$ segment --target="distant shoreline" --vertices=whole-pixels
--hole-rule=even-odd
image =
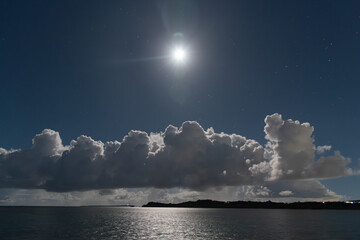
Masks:
[[[154,208],[227,208],[232,209],[236,208],[241,209],[312,209],[343,210],[360,210],[360,200],[355,200],[339,202],[295,202],[289,203],[266,201],[267,202],[245,201],[230,201],[222,202],[224,201],[204,200],[199,200],[195,201],[190,201],[179,203],[170,203],[150,202],[140,207],[145,207]],[[0,205],[0,208],[110,208],[114,207],[123,208],[129,208],[136,207],[135,205],[127,204],[125,205],[90,205],[70,206],[57,206],[23,205]]]
[[[191,201],[179,203],[169,203],[149,202],[141,207],[161,207],[184,208],[239,208],[262,209],[318,209],[351,210],[360,210],[360,205],[359,201],[335,202],[294,202],[290,203],[274,202],[269,201],[265,202],[243,201],[237,201],[227,202],[208,200],[200,200],[196,201]]]

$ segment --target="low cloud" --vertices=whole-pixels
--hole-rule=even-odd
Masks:
[[[87,205],[92,205],[133,204],[139,206],[151,201],[177,203],[187,201],[195,201],[199,199],[210,199],[222,201],[236,201],[240,200],[247,201],[278,201],[282,202],[305,201],[335,201],[344,200],[345,197],[336,194],[328,189],[318,181],[314,180],[292,180],[284,181],[272,182],[266,185],[237,186],[211,187],[203,191],[195,191],[190,189],[178,188],[163,189],[155,188],[142,188],[103,190],[77,191],[60,193],[58,192],[50,192],[40,189],[0,189],[0,205],[48,205],[57,206],[70,205],[74,206]],[[280,192],[291,192],[292,194],[288,196],[281,196]]]
[[[315,147],[313,135],[314,128],[309,124],[291,120],[283,120],[281,114],[275,114],[265,117],[265,137],[268,141],[265,147],[256,141],[237,134],[216,133],[213,128],[203,129],[199,123],[191,121],[184,122],[180,128],[170,125],[161,133],[148,133],[141,131],[132,130],[120,141],[105,142],[95,141],[90,137],[82,135],[68,145],[64,146],[58,132],[48,129],[44,130],[33,138],[32,148],[23,150],[6,150],[0,147],[0,188],[44,189],[48,191],[61,192],[100,190],[103,196],[113,194],[109,189],[128,188],[157,188],[161,189],[182,188],[196,192],[219,187],[244,186],[265,186],[261,189],[253,190],[253,194],[257,196],[271,196],[270,188],[266,184],[281,181],[323,179],[352,175],[356,172],[347,167],[350,162],[349,158],[343,157],[339,151],[335,151],[333,155],[316,157],[323,150],[330,150],[328,146]],[[296,192],[291,190],[295,196]]]
[[[328,145],[324,145],[322,146],[317,146],[316,149],[315,148],[317,154],[322,154],[326,151],[327,151],[331,150],[332,146]]]
[[[281,196],[286,196],[284,197],[289,196],[293,195],[293,192],[289,190],[287,190],[279,192],[280,197]]]

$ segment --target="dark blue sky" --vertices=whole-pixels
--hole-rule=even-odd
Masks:
[[[329,145],[354,161],[351,166],[355,167],[360,156],[360,98],[359,94],[360,58],[360,1],[185,1],[180,3],[168,1],[0,1],[0,110],[0,146],[4,148],[27,148],[31,146],[30,139],[46,127],[59,131],[65,145],[82,133],[100,141],[120,139],[132,129],[159,132],[170,124],[178,126],[185,120],[195,120],[205,127],[214,127],[217,132],[237,133],[264,143],[264,119],[267,114],[280,113],[283,117],[310,123],[316,128],[314,133],[317,145]],[[145,58],[167,55],[176,33],[182,33],[184,42],[191,52],[188,62],[180,70],[173,66],[168,59],[140,61]],[[352,190],[358,186],[359,177],[351,177],[323,182],[337,193],[360,197],[360,192]]]

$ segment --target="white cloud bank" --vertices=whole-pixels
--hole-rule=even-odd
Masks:
[[[261,186],[260,189],[250,189],[248,194],[260,197],[281,196],[296,196],[298,192],[292,189],[297,183],[320,184],[316,179],[324,179],[352,175],[356,172],[346,166],[350,163],[350,158],[345,158],[337,151],[332,155],[315,159],[315,153],[321,153],[326,150],[330,150],[329,146],[318,147],[314,145],[313,133],[314,129],[310,124],[291,120],[283,120],[281,114],[275,114],[265,117],[265,137],[268,141],[264,147],[256,141],[237,134],[216,133],[212,128],[205,130],[197,122],[187,121],[179,128],[169,125],[164,132],[149,134],[145,132],[132,130],[122,140],[104,143],[83,135],[71,141],[70,145],[64,146],[58,132],[46,129],[32,139],[32,148],[23,150],[6,150],[0,147],[0,188],[43,189],[54,192],[64,192],[127,188],[155,188],[164,189],[179,188],[197,192],[219,187],[248,186],[252,185]],[[275,192],[268,185],[279,181],[293,183]]]

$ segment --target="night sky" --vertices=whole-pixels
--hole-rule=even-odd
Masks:
[[[42,204],[81,204],[96,195],[101,203],[136,203],[148,200],[176,201],[206,197],[214,199],[226,196],[230,199],[278,199],[282,201],[303,199],[360,199],[359,181],[360,111],[359,79],[360,73],[360,1],[311,0],[301,1],[133,1],[41,1],[1,0],[0,5],[0,82],[0,204],[31,204],[37,199]],[[234,133],[255,141],[265,150],[272,143],[272,155],[260,154],[252,158],[247,153],[234,150],[234,139],[225,147],[215,141],[208,128],[222,136]],[[230,176],[240,157],[246,167],[245,159],[250,159],[254,165],[246,174],[235,172],[242,180]],[[179,45],[186,51],[186,59],[181,63],[173,59],[172,52]],[[154,156],[155,165],[143,170],[142,151]],[[108,157],[106,147],[100,144],[119,141],[119,146]],[[106,162],[101,173],[91,170],[95,161]],[[155,141],[160,150],[142,150],[144,143],[149,149]],[[293,165],[285,163],[277,164],[276,156],[283,161],[294,161]],[[187,164],[167,164],[174,158]],[[322,157],[327,159],[323,165],[315,165]],[[138,144],[133,153],[128,149],[131,144]],[[79,176],[67,169],[79,168]],[[108,173],[108,169],[117,168],[125,170]],[[173,171],[174,180],[163,172]],[[278,121],[285,121],[284,127],[279,130]],[[272,158],[271,170],[259,163],[269,164]],[[119,176],[110,179],[103,175],[107,174]],[[208,162],[210,170],[202,176]],[[154,180],[154,176],[163,174],[162,178]],[[202,134],[213,141],[201,139]],[[55,141],[54,146],[48,146],[49,141]],[[93,155],[87,155],[97,145]],[[91,140],[77,137],[87,135]],[[317,195],[321,190],[327,193]],[[226,179],[220,179],[222,173]]]

